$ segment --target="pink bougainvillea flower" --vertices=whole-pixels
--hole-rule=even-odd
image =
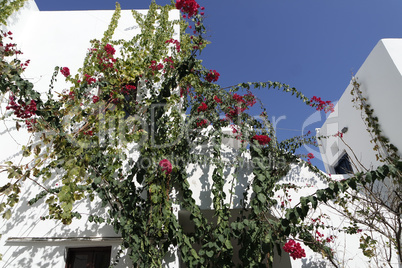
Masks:
[[[267,135],[254,135],[251,140],[253,140],[251,141],[257,140],[260,145],[264,145],[268,144],[271,140]]]
[[[334,104],[330,101],[324,101],[319,97],[313,96],[310,100],[311,104],[309,105],[311,106],[315,105],[317,107],[316,110],[320,111],[324,110],[326,112],[324,113],[330,112],[334,112]]]
[[[222,103],[222,101],[219,97],[215,96],[214,95],[214,100],[218,103]]]
[[[115,50],[113,46],[109,44],[106,44],[104,48],[107,54],[112,55],[114,55],[116,50]]]
[[[300,258],[306,257],[305,251],[304,250],[300,245],[300,243],[296,243],[294,240],[290,239],[284,246],[283,248],[285,252],[289,253],[291,257],[295,260],[295,259]]]
[[[159,166],[161,167],[162,171],[164,171],[166,175],[170,174],[172,171],[172,165],[170,161],[166,159],[164,159],[159,162]]]
[[[212,83],[210,82],[214,82],[218,81],[220,74],[215,70],[210,70],[210,72],[206,75],[205,79],[209,82]]]
[[[66,77],[68,77],[70,75],[70,71],[68,67],[63,67],[64,68],[61,68],[60,72],[62,72],[60,73]]]
[[[208,121],[205,119],[204,119],[200,120],[200,121],[196,123],[197,127],[199,127],[203,128],[207,126],[208,125]]]
[[[208,109],[208,105],[207,107],[206,103],[202,102],[202,104],[198,107],[197,111],[199,112],[203,112],[207,110]]]
[[[187,13],[189,18],[193,16],[198,13],[199,4],[194,0],[177,0],[176,3],[176,8],[181,10],[183,13]]]

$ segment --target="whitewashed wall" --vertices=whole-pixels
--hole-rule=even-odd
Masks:
[[[374,116],[377,116],[384,136],[388,137],[395,146],[402,149],[402,123],[401,125],[402,111],[400,108],[402,97],[402,39],[381,39],[369,55],[355,76],[360,86],[363,96],[367,98],[367,102],[374,110]],[[354,108],[351,101],[352,97],[350,93],[353,87],[350,83],[335,107],[335,112],[331,114],[321,128],[318,130],[317,135],[322,136],[332,136],[345,127],[349,130],[344,134],[343,139],[354,151],[358,160],[368,168],[376,167],[380,164],[376,159],[373,149],[374,144],[370,143],[371,138],[362,119],[361,112]],[[338,161],[345,150],[354,162],[353,154],[343,142],[337,137],[330,137],[319,141],[323,162],[328,173],[334,173],[333,167]]]

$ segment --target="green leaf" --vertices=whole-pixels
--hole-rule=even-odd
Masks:
[[[262,193],[261,193],[257,194],[257,196],[258,200],[262,203],[265,203],[266,202],[266,198],[264,194]]]
[[[6,210],[3,214],[3,218],[7,220],[9,220],[10,219],[12,214],[10,209]]]

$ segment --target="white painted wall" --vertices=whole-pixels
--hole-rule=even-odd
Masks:
[[[402,150],[402,125],[400,123],[402,116],[402,111],[400,108],[400,102],[402,99],[402,39],[381,39],[367,58],[355,76],[360,84],[360,89],[363,93],[363,95],[374,110],[374,115],[378,117],[384,136],[388,137],[393,144]],[[325,167],[328,173],[334,173],[333,167],[337,162],[342,153],[346,151],[354,162],[359,161],[368,168],[372,168],[381,164],[376,160],[373,148],[374,144],[370,143],[371,138],[367,131],[360,112],[353,107],[351,93],[352,86],[350,83],[335,107],[335,112],[331,114],[321,128],[317,133],[318,136],[332,136],[345,127],[349,130],[344,134],[343,138],[347,144],[351,147],[356,155],[356,159],[348,147],[337,137],[331,137],[319,141],[321,144],[320,149]]]

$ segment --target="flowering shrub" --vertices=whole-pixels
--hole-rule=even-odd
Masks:
[[[307,257],[303,248],[301,248],[300,243],[296,243],[294,240],[290,239],[283,247],[283,250],[288,253],[289,253],[291,257],[295,260],[295,259],[300,258]]]
[[[219,81],[220,74],[216,71],[205,68],[198,56],[208,43],[205,39],[204,14],[198,14],[199,5],[193,0],[178,0],[174,5],[184,13],[187,21],[169,21],[168,12],[175,6],[161,7],[153,1],[146,15],[132,12],[142,32],[130,40],[112,40],[114,28],[117,24],[120,10],[118,5],[108,29],[101,40],[92,40],[80,73],[73,76],[67,67],[56,69],[72,84],[59,98],[53,98],[52,91],[43,99],[30,82],[20,76],[25,65],[16,59],[18,64],[11,66],[3,60],[4,70],[13,69],[13,75],[0,76],[2,86],[0,92],[11,95],[8,107],[18,119],[24,119],[29,130],[40,140],[37,159],[27,165],[11,164],[5,171],[9,173],[11,180],[22,182],[29,178],[40,184],[42,178],[46,181],[56,166],[63,179],[56,189],[47,189],[31,202],[33,203],[45,198],[50,213],[42,219],[55,219],[69,225],[79,213],[72,210],[74,203],[90,195],[106,200],[107,215],[90,215],[89,220],[95,222],[109,222],[121,236],[130,259],[140,267],[160,267],[169,247],[174,244],[181,252],[182,260],[189,267],[218,267],[235,266],[230,234],[234,233],[248,249],[238,256],[245,267],[259,267],[265,262],[272,263],[266,256],[273,256],[276,244],[285,243],[289,236],[297,237],[301,231],[307,245],[314,245],[317,252],[328,252],[325,246],[315,244],[314,234],[308,235],[310,229],[302,225],[298,219],[305,217],[313,202],[331,199],[330,194],[305,200],[297,207],[289,207],[290,198],[283,203],[286,213],[270,224],[263,222],[277,202],[272,194],[277,188],[286,189],[277,183],[287,172],[291,163],[299,163],[293,152],[306,140],[278,142],[264,107],[259,119],[246,113],[258,101],[251,92],[252,88],[279,89],[290,93],[306,103],[310,100],[294,88],[278,82],[263,82],[243,83],[227,88],[212,83]],[[229,127],[243,145],[247,142],[263,146],[240,146],[238,157],[234,157],[228,165],[234,167],[233,179],[242,172],[242,159],[247,155],[255,165],[251,168],[254,179],[248,189],[251,193],[249,200],[244,200],[245,216],[229,222],[226,185],[235,190],[237,180],[228,180],[226,170],[228,163],[222,153],[222,141],[228,135],[222,127]],[[193,149],[205,144],[212,145],[205,159],[209,170],[203,176],[212,176],[212,205],[219,224],[204,217],[192,195],[187,168],[201,159],[195,158]],[[182,228],[173,209],[176,205],[187,209],[198,232],[187,234]],[[294,257],[303,256],[303,251],[289,242],[284,246]],[[187,26],[194,30],[190,35],[183,28],[178,38],[173,40],[175,26]],[[320,99],[313,99],[311,105],[322,109],[323,104]],[[134,145],[140,155],[137,161],[130,156]],[[15,46],[9,45],[8,54],[14,56],[18,54]],[[194,240],[202,242],[202,250],[193,249]],[[19,185],[14,184],[17,193],[9,195],[10,200],[18,196]],[[265,163],[270,156],[276,157],[274,163]],[[171,161],[179,160],[174,173]],[[10,207],[10,203],[0,203],[0,207]],[[46,135],[46,131],[52,131],[52,139]],[[181,198],[171,198],[179,191]],[[262,243],[270,246],[261,248]]]

